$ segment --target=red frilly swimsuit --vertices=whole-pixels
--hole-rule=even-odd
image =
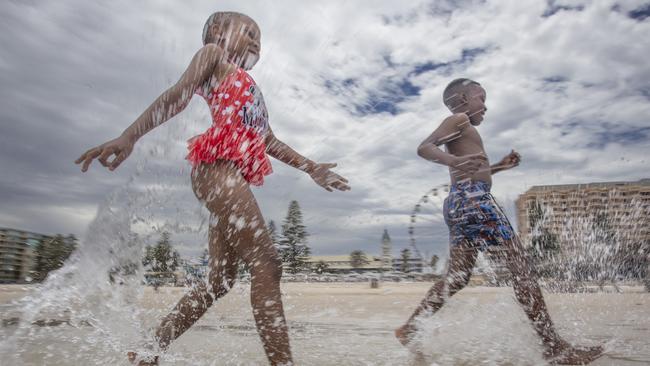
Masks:
[[[212,163],[220,159],[233,161],[237,166],[245,180],[251,184],[258,186],[263,184],[264,176],[271,174],[272,170],[271,164],[266,154],[266,146],[264,142],[264,138],[268,130],[268,115],[262,94],[252,78],[243,69],[238,68],[235,72],[231,73],[216,87],[205,94],[202,88],[197,89],[196,94],[201,95],[209,105],[213,121],[212,126],[204,133],[189,140],[187,160],[195,167],[202,163]]]

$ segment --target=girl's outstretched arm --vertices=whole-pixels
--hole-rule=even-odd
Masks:
[[[189,103],[197,87],[203,84],[214,73],[224,54],[220,47],[210,43],[198,51],[181,77],[179,81],[165,91],[117,138],[89,150],[80,156],[74,163],[82,165],[81,170],[85,173],[95,157],[104,166],[112,170],[118,167],[130,154],[136,141],[151,130],[170,119],[183,110]],[[114,159],[110,159],[114,154]]]
[[[337,163],[317,163],[301,155],[283,142],[276,138],[271,129],[269,128],[265,141],[267,148],[267,154],[295,168],[308,173],[313,180],[320,186],[330,192],[334,189],[344,191],[351,190],[348,184],[348,180],[329,170],[336,167]]]

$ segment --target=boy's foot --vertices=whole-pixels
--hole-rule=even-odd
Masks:
[[[133,352],[128,352],[127,355],[128,359],[133,365],[140,366],[157,366],[158,364],[158,356],[152,356],[148,355],[140,356],[137,353]]]
[[[584,348],[579,348],[570,346],[568,347],[553,353],[545,353],[545,357],[549,360],[551,364],[562,365],[586,365],[602,356],[604,350],[602,346],[596,346]]]
[[[407,324],[405,324],[394,331],[396,337],[401,344],[406,347],[410,342],[412,340],[416,330],[414,326]]]
[[[414,358],[415,365],[426,365],[430,364],[422,352],[414,347],[410,347],[413,339],[415,335],[417,330],[414,326],[407,323],[394,331],[395,336],[402,345],[406,347],[415,355],[415,360]]]

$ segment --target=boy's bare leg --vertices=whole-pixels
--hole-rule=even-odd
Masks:
[[[262,216],[256,201],[248,185],[234,166],[228,162],[219,161],[213,164],[202,168],[203,172],[198,172],[195,182],[197,196],[204,199],[209,210],[219,218],[217,225],[224,236],[224,240],[232,245],[238,256],[244,260],[251,270],[251,301],[257,329],[267,356],[271,365],[292,365],[292,360],[287,327],[284,315],[280,289],[281,261],[268,233]],[[221,191],[217,193],[211,192],[209,187],[221,187]]]
[[[546,305],[534,271],[516,235],[512,240],[506,241],[504,249],[505,261],[512,275],[513,286],[516,298],[522,306],[527,316],[531,321],[535,330],[542,340],[546,349],[545,356],[557,364],[586,364],[599,357],[604,349],[600,346],[583,349],[573,347],[565,341],[557,334]]]
[[[406,346],[410,341],[417,330],[416,325],[417,318],[426,315],[431,315],[438,311],[444,304],[445,290],[447,290],[447,296],[452,296],[465,287],[468,282],[477,257],[477,250],[466,244],[451,247],[447,273],[444,278],[433,285],[427,293],[425,297],[417,308],[405,324],[395,330],[395,335],[402,344]]]

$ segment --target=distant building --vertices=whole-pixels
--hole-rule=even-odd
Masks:
[[[427,265],[423,259],[419,258],[409,258],[407,261],[407,272],[422,273]],[[401,272],[403,268],[403,262],[402,258],[392,258],[392,271]]]
[[[598,215],[604,215],[609,218],[608,224],[612,225],[611,229],[617,231],[621,236],[642,240],[650,240],[650,193],[650,179],[643,179],[635,182],[623,181],[581,184],[573,184],[534,186],[516,199],[517,220],[519,233],[524,243],[529,243],[534,229],[531,224],[531,211],[537,205],[543,208],[546,216],[541,225],[551,233],[558,236],[562,246],[562,233],[574,229],[572,226],[580,224],[580,218]]]
[[[314,270],[319,262],[323,262],[326,266],[325,272],[332,273],[341,273],[364,272],[377,272],[382,271],[383,267],[381,258],[373,257],[368,257],[368,263],[360,267],[356,268],[353,267],[349,255],[335,255],[333,256],[311,256],[307,261],[310,268]]]
[[[29,282],[36,258],[36,247],[40,242],[54,239],[54,237],[36,233],[8,228],[0,228],[0,283],[20,283]]]
[[[323,262],[326,267],[324,272],[333,273],[345,273],[380,272],[386,272],[393,271],[400,272],[402,269],[402,258],[392,258],[389,266],[384,265],[383,257],[368,257],[368,263],[358,268],[353,268],[349,255],[333,255],[331,256],[311,256],[307,261],[309,268],[313,271],[319,262]],[[416,258],[409,258],[408,263],[408,271],[415,273],[423,273],[426,264],[422,259]]]

